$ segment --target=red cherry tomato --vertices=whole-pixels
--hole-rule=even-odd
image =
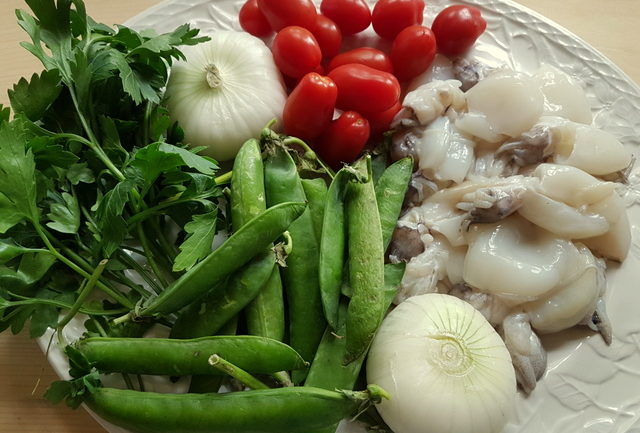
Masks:
[[[435,57],[437,49],[435,36],[428,27],[417,25],[404,28],[394,40],[392,47],[390,56],[392,61],[396,77],[401,81],[406,81],[419,75],[428,69]]]
[[[390,125],[394,118],[397,113],[401,110],[402,106],[399,100],[390,108],[384,111],[375,113],[363,113],[369,122],[371,133],[372,138],[377,138],[383,133],[390,129]]]
[[[239,21],[242,29],[251,34],[258,37],[262,37],[270,35],[272,32],[271,26],[262,12],[259,8],[257,0],[247,0],[240,9],[239,16]]]
[[[320,7],[321,13],[333,20],[341,30],[343,35],[351,35],[365,30],[371,24],[371,12],[365,0],[322,0]]]
[[[288,26],[277,33],[273,41],[272,48],[272,53],[276,64],[282,73],[291,77],[296,78],[301,77],[307,73],[316,70],[320,64],[322,57],[320,46],[310,31],[298,26]]]
[[[353,63],[365,65],[378,70],[390,73],[393,73],[393,66],[389,57],[383,52],[377,49],[368,47],[361,47],[336,55],[330,62],[327,69],[330,71],[342,65]]]
[[[312,0],[258,0],[258,6],[265,16],[270,25],[273,30],[278,31],[288,26],[295,25],[309,29],[313,27],[315,23],[317,12]]]
[[[441,11],[436,17],[433,23],[432,28],[436,38],[439,52],[448,56],[456,56],[461,55],[469,49],[486,29],[486,21],[482,18],[481,13],[477,8],[470,6],[464,6],[459,5],[448,7]]]
[[[321,158],[333,168],[338,168],[341,163],[351,163],[359,156],[368,140],[370,135],[370,129],[368,121],[358,113],[354,111],[344,111],[339,118],[332,122],[326,131],[320,138],[314,148]]]
[[[372,14],[372,21],[373,27],[376,33],[383,38],[393,40],[401,30],[412,25],[422,24],[425,4],[423,0],[379,0],[375,5]]]
[[[322,54],[324,58],[331,58],[338,54],[340,50],[342,42],[342,35],[340,30],[332,20],[323,15],[318,15],[317,17],[316,24],[312,30],[312,32],[318,43],[321,49]]]
[[[361,64],[345,64],[329,72],[329,76],[336,84],[338,88],[338,96],[337,107],[344,110],[352,110],[360,112],[374,112],[387,110],[398,101],[400,94],[400,86],[396,77],[389,73],[377,70]]]
[[[283,110],[283,117],[284,129],[287,134],[306,140],[311,140],[320,136],[329,126],[332,120],[338,92],[336,84],[328,77],[313,72],[304,76],[288,97]]]

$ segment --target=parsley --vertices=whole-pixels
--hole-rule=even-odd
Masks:
[[[178,47],[206,41],[186,24],[167,34],[140,33],[123,26],[110,27],[90,19],[81,0],[25,0],[32,12],[16,11],[18,23],[31,39],[21,45],[39,59],[45,70],[20,80],[8,91],[11,109],[0,106],[0,293],[0,330],[9,329],[17,333],[29,322],[32,336],[42,335],[48,327],[62,327],[76,311],[89,315],[87,327],[107,334],[124,332],[104,319],[121,314],[150,296],[149,287],[157,293],[208,254],[224,211],[223,193],[215,177],[220,169],[215,161],[187,148],[180,127],[171,121],[163,104],[163,92],[173,60],[185,58]],[[78,382],[78,386],[55,385],[49,397],[73,396],[90,383]],[[103,293],[103,301],[88,300],[87,294],[95,288]],[[62,322],[57,322],[61,311],[68,314]],[[134,281],[147,281],[144,287]],[[150,267],[139,265],[145,260]]]

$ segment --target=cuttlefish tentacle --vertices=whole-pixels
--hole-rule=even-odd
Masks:
[[[547,364],[547,355],[539,338],[532,329],[528,316],[524,313],[515,313],[506,317],[503,321],[501,330],[505,344],[511,355],[518,383],[525,393],[529,394],[536,386],[537,381],[541,378],[546,370]]]

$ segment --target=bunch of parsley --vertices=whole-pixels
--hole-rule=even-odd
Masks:
[[[110,316],[121,314],[158,292],[211,251],[211,242],[221,222],[222,191],[216,161],[198,155],[198,149],[188,150],[182,142],[183,135],[161,104],[171,62],[183,58],[178,46],[196,44],[206,40],[186,24],[164,35],[95,23],[87,14],[82,0],[26,0],[34,15],[17,10],[18,23],[28,34],[32,42],[21,44],[42,62],[45,71],[20,81],[9,91],[13,120],[9,108],[0,107],[0,331],[10,328],[16,334],[29,322],[32,337],[41,336],[48,327],[61,328],[77,311],[91,316],[89,328],[107,334],[118,331],[104,326]],[[102,298],[88,295],[102,292]],[[61,310],[67,316],[59,321]]]

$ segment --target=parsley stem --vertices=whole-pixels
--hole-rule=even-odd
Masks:
[[[70,309],[74,306],[65,302],[53,299],[37,298],[31,298],[23,296],[10,292],[5,292],[13,298],[19,299],[16,301],[6,301],[6,307],[30,306],[35,305],[46,305],[56,307],[63,309]],[[129,311],[129,308],[124,308],[109,310],[87,308],[81,306],[77,312],[91,316],[106,316],[123,314]]]
[[[156,277],[163,286],[167,287],[167,281],[164,280],[162,272],[155,259],[155,257],[151,249],[150,244],[143,229],[142,224],[137,224],[136,228],[138,234],[138,238],[140,241],[144,252],[150,266],[154,273]]]
[[[152,289],[158,295],[162,290],[162,289],[151,275],[132,257],[123,250],[118,250],[118,258],[126,265],[137,272],[145,281]],[[140,255],[144,255],[144,252],[133,251]]]
[[[35,222],[34,225],[36,231],[45,244],[47,248],[51,253],[51,254],[78,274],[87,279],[91,278],[91,275],[72,261],[58,251],[51,243],[39,223]],[[134,308],[134,304],[127,298],[121,294],[107,286],[99,280],[95,285],[108,295],[125,307]]]
[[[214,179],[215,183],[218,185],[229,183],[232,177],[232,171],[229,171],[219,176]]]
[[[75,316],[90,294],[92,292],[104,270],[108,261],[107,259],[100,261],[100,262],[80,292],[70,311],[61,319],[57,326],[58,331],[61,331]]]
[[[113,163],[103,150],[99,144],[99,142],[92,129],[80,108],[75,89],[73,86],[68,86],[68,88],[78,116],[84,130],[89,140],[83,143],[87,145],[95,152],[98,157],[105,165],[116,177],[120,182],[126,178],[123,174]]]

